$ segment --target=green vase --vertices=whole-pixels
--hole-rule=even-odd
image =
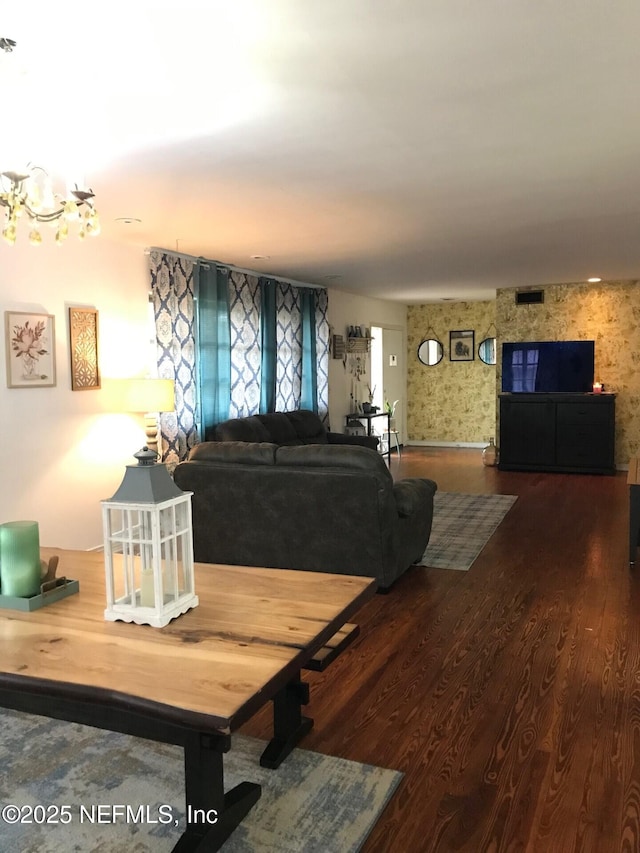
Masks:
[[[33,521],[16,521],[0,524],[0,593],[5,596],[28,597],[35,595],[40,591],[41,575],[39,535],[38,523]]]

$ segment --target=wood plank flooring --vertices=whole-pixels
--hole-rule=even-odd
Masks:
[[[316,725],[301,746],[319,752],[401,770],[405,777],[365,846],[364,852],[404,853],[525,851],[532,853],[640,851],[640,578],[628,567],[628,489],[625,472],[610,476],[502,472],[482,466],[480,450],[408,448],[390,464],[394,476],[428,476],[444,491],[515,494],[520,497],[468,573],[412,567],[388,592],[367,603],[355,618],[362,630],[358,640],[322,674],[308,673],[312,691],[308,710]],[[263,711],[242,730],[265,739],[270,735],[271,717]]]

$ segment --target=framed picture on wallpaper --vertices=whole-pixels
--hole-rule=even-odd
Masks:
[[[98,310],[80,307],[69,307],[70,358],[71,362],[71,386],[73,391],[92,390],[99,389],[101,385],[98,356]]]
[[[5,311],[5,337],[7,388],[26,388],[51,387],[56,385],[55,338],[55,316],[48,314]]]
[[[450,331],[450,361],[471,361],[475,359],[474,344],[474,330],[464,330],[462,331]]]

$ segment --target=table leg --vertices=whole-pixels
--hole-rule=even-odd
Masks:
[[[389,412],[386,413],[387,419],[387,436],[388,440],[387,445],[387,458],[388,464],[390,467],[391,459],[391,439],[390,426],[391,416]]]
[[[385,416],[387,420],[387,429],[386,433],[387,437],[387,446],[386,450],[382,455],[387,457],[387,463],[390,468],[391,458],[391,441],[390,426],[391,416],[389,412],[385,412],[380,414]],[[385,433],[383,432],[382,440],[384,441],[384,437]],[[371,425],[371,421],[369,421],[369,425]]]
[[[187,819],[187,828],[173,849],[173,853],[211,853],[218,850],[244,818],[260,797],[261,789],[259,785],[244,781],[225,794],[223,778],[223,753],[230,749],[230,736],[218,737],[195,732],[189,734],[184,745],[185,767],[185,784]]]
[[[306,682],[300,681],[299,673],[297,678],[288,683],[273,699],[274,736],[263,752],[260,761],[261,766],[273,769],[277,768],[313,726],[313,720],[302,715],[302,706],[309,703],[309,687]]]
[[[629,562],[632,567],[635,563],[637,554],[638,540],[640,529],[640,485],[630,485],[629,490]]]

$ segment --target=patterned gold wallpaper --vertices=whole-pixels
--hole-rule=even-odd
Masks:
[[[409,441],[430,441],[482,443],[490,436],[496,436],[496,367],[486,365],[477,358],[478,345],[495,319],[495,301],[457,302],[408,306],[407,409],[407,430]],[[449,357],[449,334],[450,330],[473,330],[475,334],[475,347],[474,360],[467,362],[450,362]],[[442,361],[437,366],[424,366],[417,358],[418,346],[423,339],[436,336],[443,343],[444,353]]]
[[[628,465],[629,457],[640,452],[640,283],[636,281],[617,281],[595,284],[584,283],[551,285],[540,288],[545,292],[544,303],[539,305],[515,305],[515,291],[511,289],[498,290],[496,304],[496,324],[498,331],[498,353],[501,341],[554,340],[595,340],[596,381],[604,382],[605,390],[616,393],[616,465]],[[498,365],[497,386],[498,391],[500,379]]]
[[[616,465],[627,466],[630,456],[640,453],[640,281],[611,281],[596,284],[578,283],[541,286],[545,293],[544,303],[537,305],[515,305],[515,289],[498,289],[496,302],[456,302],[408,307],[408,389],[407,428],[409,440],[471,443],[482,442],[490,435],[497,435],[497,396],[500,389],[500,345],[504,341],[549,340],[595,340],[596,380],[605,384],[605,390],[616,393]],[[449,362],[449,330],[474,329],[476,356],[473,362]],[[444,345],[444,359],[435,367],[424,367],[417,359],[417,346],[426,336],[430,326]],[[488,367],[477,359],[477,345],[492,323],[496,324],[498,345],[498,367]]]

